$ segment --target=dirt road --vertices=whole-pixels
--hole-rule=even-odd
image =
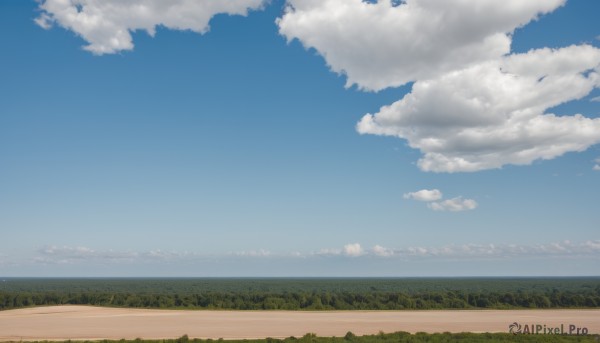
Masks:
[[[343,336],[348,330],[358,335],[400,331],[417,332],[507,332],[510,323],[545,325],[549,328],[563,325],[566,331],[571,324],[581,328],[586,327],[590,334],[600,333],[600,310],[512,310],[458,311],[451,310],[437,311],[345,311],[323,312],[279,311],[200,311],[103,308],[87,306],[56,306],[0,311],[0,341],[38,340],[131,339],[140,338],[155,339],[180,337],[185,334],[192,338],[223,338],[227,339],[301,336],[311,332],[321,336]]]

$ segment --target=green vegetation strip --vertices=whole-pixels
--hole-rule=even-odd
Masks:
[[[599,342],[598,335],[577,336],[559,335],[515,335],[504,333],[446,333],[432,334],[422,333],[412,334],[405,332],[399,332],[387,334],[380,333],[376,335],[356,336],[349,331],[344,337],[318,337],[313,334],[307,334],[300,338],[291,337],[284,339],[277,339],[271,338],[251,340],[227,340],[226,342],[235,343],[330,343],[375,343],[398,342],[414,343],[427,342],[460,342],[464,343],[487,342],[546,342],[551,343],[574,342]],[[90,343],[204,343],[225,342],[222,339],[217,340],[189,339],[186,335],[177,339],[159,340],[127,340],[113,341],[109,340],[95,341],[83,341]],[[69,343],[73,341],[65,341],[61,343]]]
[[[0,282],[0,310],[34,306],[62,305],[67,304],[136,308],[214,309],[247,310],[403,310],[426,309],[505,309],[536,308],[600,308],[600,278],[541,278],[521,279],[499,278],[468,278],[464,279],[6,279]]]

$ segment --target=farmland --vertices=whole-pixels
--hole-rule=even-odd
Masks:
[[[299,337],[312,333],[324,337],[342,337],[350,331],[358,336],[405,331],[414,334],[419,332],[434,333],[450,332],[455,334],[464,332],[483,333],[508,333],[510,325],[516,322],[524,329],[526,325],[539,325],[540,329],[534,336],[544,337],[543,328],[559,328],[563,334],[581,337],[600,333],[600,309],[487,310],[356,311],[201,311],[116,308],[68,305],[19,309],[0,312],[0,341],[69,340],[136,339],[168,339],[187,335],[192,338],[219,339],[245,339]],[[523,330],[523,336],[534,331]]]

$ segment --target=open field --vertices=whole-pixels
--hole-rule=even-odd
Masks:
[[[105,308],[86,306],[53,306],[12,310],[0,312],[0,341],[37,340],[56,340],[133,339],[137,338],[148,339],[174,338],[186,334],[193,338],[222,338],[229,339],[301,336],[310,332],[322,336],[342,336],[350,331],[358,335],[375,334],[380,331],[387,332],[405,331],[410,332],[507,332],[509,324],[514,322],[555,326],[574,324],[580,327],[587,327],[590,334],[600,333],[600,310],[470,310],[456,311],[452,310],[436,311],[331,311],[327,312],[289,311],[191,311]]]

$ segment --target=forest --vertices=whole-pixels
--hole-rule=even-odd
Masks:
[[[60,305],[69,304],[137,308],[268,310],[373,310],[482,309],[556,308],[600,308],[600,278],[455,278],[345,279],[312,279],[308,278],[290,279],[50,279],[22,279],[8,278],[0,280],[0,310],[34,306]]]

